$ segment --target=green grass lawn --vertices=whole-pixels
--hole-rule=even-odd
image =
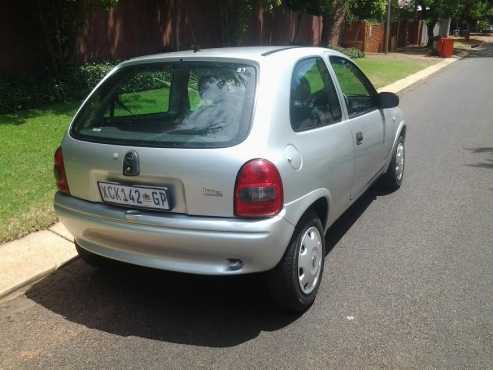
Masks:
[[[56,104],[44,109],[28,110],[18,114],[0,114],[0,136],[1,140],[0,165],[0,243],[6,241],[14,239],[28,232],[45,228],[56,220],[52,205],[55,186],[53,174],[53,154],[60,142],[75,110],[76,104]]]
[[[53,155],[77,107],[77,103],[61,103],[41,109],[29,110],[16,114],[0,114],[0,135],[2,148],[0,154],[0,243],[17,238],[32,231],[45,228],[56,221],[52,205],[55,188],[53,174]],[[367,58],[355,60],[378,88],[402,78],[434,63],[434,58],[430,60],[395,56],[367,56]],[[153,90],[145,96],[129,97],[127,102],[132,108],[152,111],[155,101],[159,102],[161,110],[166,100],[165,97],[156,97],[157,91]],[[200,100],[195,92],[191,92],[191,107],[196,107]],[[317,90],[322,82],[313,80],[313,89]]]
[[[438,62],[437,58],[416,58],[400,55],[391,54],[387,56],[383,55],[371,55],[364,58],[355,60],[356,64],[367,74],[376,88],[380,88],[414,73]]]
[[[120,96],[120,100],[123,105],[120,107],[117,106],[114,113],[115,117],[134,115],[140,115],[167,112],[169,103],[169,88],[166,87],[161,89],[154,89],[141,92],[136,92],[121,94]]]

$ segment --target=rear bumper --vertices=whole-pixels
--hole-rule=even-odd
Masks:
[[[78,245],[89,252],[127,263],[166,270],[209,275],[231,275],[265,271],[272,269],[280,261],[295,227],[285,219],[285,210],[275,217],[262,220],[245,220],[229,218],[201,217],[173,214],[163,214],[140,211],[132,211],[99,203],[93,203],[59,193],[55,197],[55,209],[58,216],[74,237]],[[230,262],[241,259],[241,267]]]

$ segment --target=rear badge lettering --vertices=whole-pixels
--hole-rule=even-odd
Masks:
[[[223,195],[222,191],[217,190],[204,187],[202,187],[202,194],[205,196],[222,197],[223,197]]]

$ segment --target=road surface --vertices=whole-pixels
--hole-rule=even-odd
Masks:
[[[309,311],[300,316],[281,315],[265,301],[261,282],[255,278],[225,279],[201,278],[137,269],[100,272],[76,260],[14,299],[0,303],[0,368],[160,368],[173,369],[213,368],[222,369],[257,368],[347,368],[493,368],[493,52],[491,48],[456,63],[401,94],[401,105],[407,117],[408,126],[406,179],[400,191],[384,195],[371,190],[349,210],[329,232],[328,239],[333,247],[327,257],[325,273],[317,301]]]

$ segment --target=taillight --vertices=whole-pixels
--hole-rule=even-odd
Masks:
[[[283,206],[283,187],[280,175],[274,164],[264,159],[255,159],[244,164],[237,175],[236,182],[234,200],[234,211],[236,216],[256,218],[257,217],[270,217],[279,213]]]
[[[54,173],[58,190],[64,193],[69,194],[69,189],[65,171],[63,155],[61,147],[58,147],[55,153],[54,158]]]

